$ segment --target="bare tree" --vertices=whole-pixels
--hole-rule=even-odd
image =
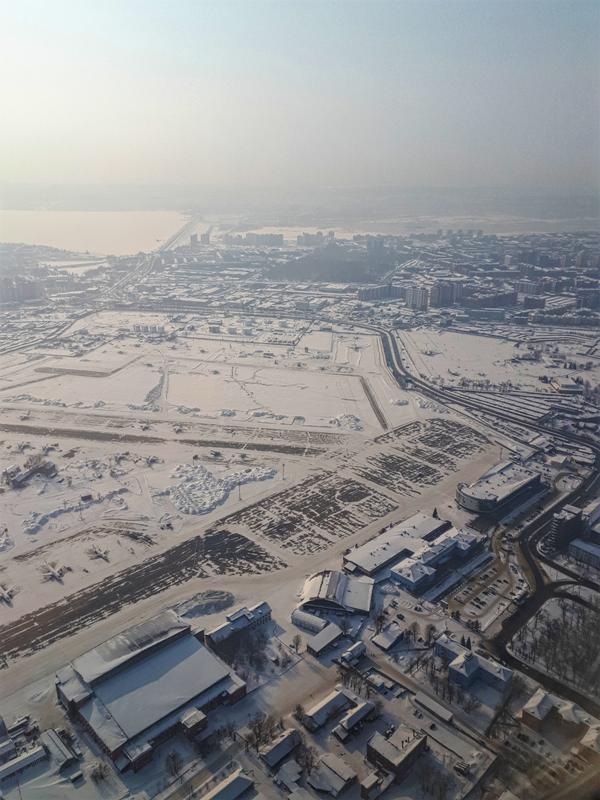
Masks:
[[[166,757],[166,768],[169,775],[174,778],[179,774],[182,768],[183,764],[182,759],[180,755],[177,751],[173,750],[168,753]]]
[[[103,761],[99,761],[94,764],[90,772],[90,777],[94,783],[99,783],[107,779],[109,772],[107,764]]]
[[[384,626],[386,621],[386,614],[384,609],[381,605],[375,612],[374,620],[375,628],[376,633],[380,633]]]
[[[348,617],[344,616],[341,620],[339,626],[345,636],[349,634],[352,629],[352,625]]]
[[[310,775],[318,762],[319,755],[317,750],[312,745],[308,745],[303,738],[296,751],[296,759],[301,768],[309,775]]]
[[[273,738],[277,729],[277,720],[272,716],[259,711],[251,718],[248,726],[250,731],[249,736],[249,742],[257,751],[263,746],[269,743]]]

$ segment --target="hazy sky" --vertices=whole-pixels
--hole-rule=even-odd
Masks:
[[[509,0],[323,1],[193,0],[0,0],[0,112],[0,182],[194,183],[225,186],[337,185],[486,186],[490,185],[594,187],[598,183],[600,157],[600,1]]]

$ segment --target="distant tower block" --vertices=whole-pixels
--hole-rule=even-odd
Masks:
[[[190,246],[193,250],[197,247],[198,243],[198,235],[199,234],[195,233],[190,236]]]
[[[206,244],[206,245],[210,244],[210,230],[202,234],[201,235],[200,240],[202,244]]]

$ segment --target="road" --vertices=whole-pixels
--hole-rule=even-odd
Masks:
[[[600,587],[597,583],[557,564],[551,558],[540,553],[538,549],[539,542],[548,530],[557,507],[553,506],[523,528],[516,542],[518,554],[526,564],[530,579],[530,595],[524,604],[516,607],[503,621],[501,630],[486,644],[502,660],[532,673],[535,669],[517,661],[506,648],[514,635],[541,607],[551,597],[564,596],[563,585],[568,583],[600,592]],[[405,387],[409,381],[425,396],[444,405],[460,405],[471,410],[482,411],[475,397],[458,401],[452,394],[431,385],[426,381],[411,374],[403,364],[397,342],[392,331],[381,328],[375,328],[380,335],[387,366],[399,386]],[[583,504],[597,494],[600,488],[600,448],[587,440],[573,434],[556,431],[543,425],[526,422],[510,413],[497,412],[495,415],[498,419],[573,443],[586,446],[595,454],[596,462],[590,473],[577,488],[563,499],[561,506],[568,503]],[[577,695],[577,702],[583,706],[598,709],[597,705],[558,680],[550,678],[543,673],[536,671],[535,679],[552,691],[556,691],[568,697]],[[568,577],[570,581],[550,581],[540,563],[547,564]]]

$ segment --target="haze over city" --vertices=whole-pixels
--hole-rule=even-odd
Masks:
[[[0,710],[0,800],[600,800],[600,0],[394,0],[106,0],[0,1]]]
[[[275,2],[271,0],[211,2],[120,2],[4,0],[1,38],[3,58],[1,180],[12,183],[177,184],[222,187],[356,186],[557,187],[584,190],[596,189],[599,166],[598,76],[600,69],[599,7],[597,2],[548,0],[364,2]]]

